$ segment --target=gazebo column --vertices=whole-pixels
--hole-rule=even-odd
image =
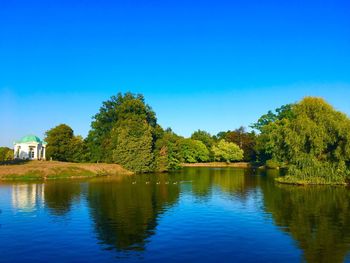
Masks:
[[[38,151],[37,147],[34,146],[33,151],[34,155],[33,158],[32,157],[31,155],[32,160],[33,159],[35,159],[33,160],[37,159],[37,149]]]

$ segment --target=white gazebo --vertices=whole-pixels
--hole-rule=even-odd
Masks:
[[[28,135],[30,136],[25,136],[21,139],[19,141],[15,141],[14,144],[14,158],[16,159],[29,160],[45,160],[46,154],[46,142],[42,141],[39,137],[32,135]]]

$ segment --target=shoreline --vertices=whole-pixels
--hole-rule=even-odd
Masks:
[[[30,161],[16,164],[0,165],[0,181],[29,180],[47,180],[62,179],[89,178],[103,176],[126,175],[131,175],[133,173],[116,164],[96,163],[76,163],[52,161]]]
[[[117,164],[97,163],[76,163],[53,161],[24,161],[26,162],[3,164],[0,165],[0,182],[13,181],[55,180],[58,179],[75,179],[103,177],[122,175],[131,175],[134,173]],[[246,162],[229,163],[221,162],[210,162],[208,163],[185,163],[181,164],[181,167],[223,168],[238,168],[247,169],[251,168],[256,169],[268,169],[263,166],[258,167]],[[299,180],[283,176],[274,179],[277,184],[301,186],[324,185],[328,185],[349,186],[349,183],[343,182],[329,182],[315,178],[315,180]]]
[[[269,168],[265,166],[255,166],[247,162],[229,163],[228,164],[224,162],[211,162],[209,163],[184,163],[180,165],[183,167],[187,167],[220,168],[230,167],[237,168],[244,168],[265,169],[280,170],[280,168]],[[276,183],[283,185],[306,186],[349,186],[350,184],[345,182],[329,182],[317,180],[320,178],[314,178],[314,181],[305,181],[296,179],[294,180],[286,180],[285,176],[280,176],[274,179]]]
[[[255,167],[251,164],[247,162],[228,163],[222,162],[210,162],[208,163],[182,163],[181,166],[184,167],[212,167],[223,168],[227,167],[242,168],[258,168],[256,167]]]

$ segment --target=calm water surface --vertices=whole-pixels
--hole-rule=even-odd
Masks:
[[[350,189],[343,187],[298,187],[274,184],[273,178],[277,175],[275,171],[264,173],[232,168],[187,168],[179,172],[171,174],[125,176],[84,180],[55,181],[42,183],[0,183],[0,262],[193,262],[350,262]]]

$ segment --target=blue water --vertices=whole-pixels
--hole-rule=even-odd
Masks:
[[[350,214],[349,189],[342,187],[308,187],[282,186],[275,183],[273,179],[277,175],[275,171],[267,173],[231,168],[187,168],[179,172],[170,174],[156,174],[125,176],[84,180],[72,180],[25,183],[0,183],[0,262],[182,262],[298,262],[302,261],[315,262],[349,262],[350,240]]]

